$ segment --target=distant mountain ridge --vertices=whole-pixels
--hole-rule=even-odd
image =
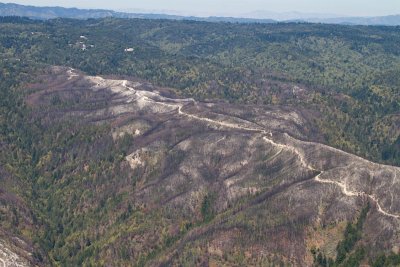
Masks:
[[[337,18],[319,19],[307,19],[307,22],[315,22],[322,23],[339,24],[360,25],[376,25],[395,26],[399,26],[400,24],[400,15],[388,15],[390,16],[372,17],[341,17]]]
[[[14,16],[27,17],[33,19],[46,19],[63,18],[82,19],[110,17],[121,18],[165,19],[178,20],[189,20],[211,22],[253,23],[299,22],[320,23],[335,24],[358,25],[371,25],[396,26],[400,26],[400,15],[381,16],[373,17],[327,17],[336,15],[328,14],[319,14],[292,12],[279,14],[274,12],[260,11],[249,13],[240,17],[234,17],[216,16],[204,17],[148,13],[132,13],[101,9],[86,9],[55,7],[45,7],[29,6],[10,3],[0,3],[0,16]]]
[[[110,10],[92,9],[65,8],[61,7],[44,7],[28,6],[10,3],[0,3],[0,16],[16,16],[27,17],[35,19],[50,19],[62,17],[65,18],[75,18],[79,19],[94,18],[99,18],[113,16],[115,15],[115,12]]]
[[[48,20],[46,19],[65,18],[79,19],[100,18],[110,17],[121,18],[132,18],[155,19],[187,20],[218,22],[228,22],[251,23],[273,23],[277,21],[267,19],[237,18],[229,17],[206,17],[206,18],[190,16],[184,16],[164,14],[152,14],[130,13],[120,12],[111,10],[97,9],[81,9],[75,8],[53,7],[46,7],[28,6],[10,3],[0,3],[0,16],[14,16],[27,17],[33,19],[41,19]]]
[[[304,19],[325,19],[329,18],[346,17],[341,14],[334,14],[328,13],[330,14],[320,13],[313,13],[295,12],[297,11],[291,12],[275,12],[263,10],[257,10],[255,11],[238,15],[237,17],[246,17],[258,19],[268,18],[271,19],[278,21],[287,21],[297,19],[295,20]]]

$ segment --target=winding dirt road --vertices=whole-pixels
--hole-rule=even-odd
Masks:
[[[296,147],[285,144],[278,143],[267,137],[272,137],[272,133],[265,130],[264,129],[248,127],[242,125],[224,121],[214,120],[206,117],[202,117],[183,111],[184,105],[190,102],[196,104],[195,99],[174,99],[163,97],[156,93],[147,91],[138,90],[132,87],[128,86],[128,81],[126,80],[121,81],[121,85],[138,96],[138,98],[154,105],[161,105],[170,107],[173,109],[177,110],[178,114],[189,118],[224,127],[254,132],[262,134],[264,141],[280,149],[277,153],[278,154],[285,150],[289,151],[297,155],[302,165],[309,170],[319,172],[319,173],[314,179],[316,182],[324,184],[331,184],[339,187],[344,195],[351,197],[355,197],[366,196],[376,203],[377,209],[383,215],[397,219],[400,219],[400,215],[390,213],[384,210],[380,204],[378,199],[373,195],[367,194],[364,192],[353,191],[348,188],[346,184],[336,181],[320,177],[326,173],[324,170],[319,170],[310,165],[307,161],[302,152],[299,151]],[[69,69],[68,73],[71,79],[72,78],[78,75],[73,72],[73,69]],[[161,102],[151,98],[150,96],[154,96],[158,98],[172,103]],[[338,149],[327,146],[330,150],[343,152]],[[97,76],[96,79],[106,80]],[[305,143],[316,144],[312,142],[307,142]],[[367,162],[371,164],[377,164],[371,162]],[[394,173],[397,174],[397,168]],[[366,161],[368,160],[362,159],[362,160]],[[348,154],[346,152],[342,153]]]

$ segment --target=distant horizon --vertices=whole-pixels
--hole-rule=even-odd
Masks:
[[[197,0],[192,1],[176,0],[169,1],[167,4],[160,0],[149,0],[144,3],[140,1],[132,1],[128,2],[120,0],[115,0],[111,6],[109,2],[100,0],[98,1],[78,1],[74,0],[70,1],[63,0],[59,1],[37,0],[18,0],[10,2],[0,2],[5,3],[35,6],[42,7],[57,7],[87,9],[105,9],[122,12],[140,13],[147,14],[155,13],[173,15],[206,17],[211,16],[234,17],[265,19],[274,19],[278,20],[283,19],[304,18],[329,18],[352,17],[372,17],[400,15],[400,3],[396,0],[383,0],[378,3],[373,3],[373,1],[347,0],[337,0],[335,4],[329,1],[305,0],[306,1],[286,0],[274,1],[250,0],[245,3],[238,0],[229,1],[225,0],[205,0],[201,1]]]

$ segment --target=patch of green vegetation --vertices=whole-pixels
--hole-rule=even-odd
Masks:
[[[213,194],[209,194],[205,196],[202,202],[201,208],[201,212],[203,219],[204,222],[210,222],[214,217],[215,216],[214,207],[213,205],[215,200],[215,196]]]
[[[332,266],[330,267],[339,266],[344,267],[359,266],[361,262],[365,257],[366,254],[364,246],[355,247],[357,243],[362,237],[362,231],[365,220],[370,209],[370,204],[368,203],[366,207],[363,208],[355,224],[348,222],[344,234],[344,239],[338,243],[337,248],[336,247],[337,253],[336,260],[325,256],[323,253],[314,248],[311,251],[314,257],[314,265],[323,267]]]
[[[392,253],[388,255],[381,254],[383,255],[378,256],[375,260],[371,262],[371,266],[374,267],[390,267],[399,266],[400,264],[400,254],[396,254]]]

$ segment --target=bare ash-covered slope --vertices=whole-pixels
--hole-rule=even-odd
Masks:
[[[223,264],[232,265],[238,262],[249,265],[286,263],[297,266],[310,266],[312,262],[311,247],[316,247],[334,259],[336,245],[341,238],[346,222],[355,220],[366,203],[372,204],[365,223],[361,242],[368,245],[371,256],[376,251],[398,251],[400,244],[400,200],[397,196],[400,191],[400,168],[377,164],[314,141],[318,135],[311,124],[315,115],[305,109],[276,106],[242,106],[216,102],[204,103],[176,97],[172,90],[158,87],[139,81],[87,76],[72,69],[54,68],[31,87],[32,93],[26,101],[35,110],[34,117],[50,127],[52,123],[72,118],[82,123],[110,126],[109,135],[115,143],[129,135],[133,140],[121,163],[121,169],[135,180],[133,188],[130,180],[110,176],[106,184],[96,184],[96,194],[105,194],[111,184],[115,194],[125,193],[118,210],[132,202],[142,217],[128,219],[119,228],[121,233],[109,240],[107,230],[117,221],[111,217],[106,221],[100,221],[90,230],[98,239],[92,242],[91,247],[99,243],[98,255],[105,260],[104,264],[111,264],[122,257],[117,250],[121,245],[128,250],[127,262],[143,263],[151,266],[188,264],[199,265]],[[96,205],[88,200],[89,204],[72,206],[75,216],[90,211]],[[152,218],[152,224],[142,225],[147,218]],[[64,183],[63,190],[74,183]]]

